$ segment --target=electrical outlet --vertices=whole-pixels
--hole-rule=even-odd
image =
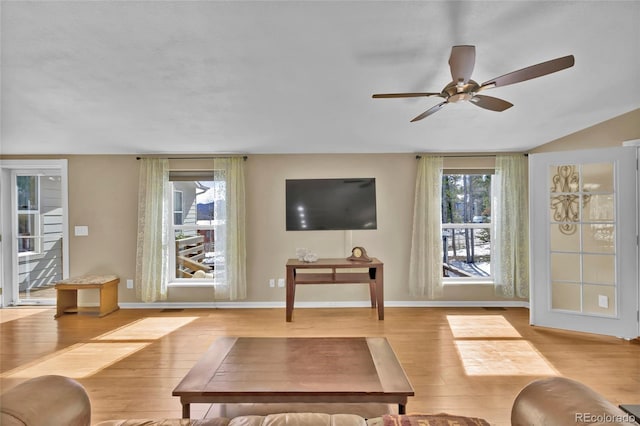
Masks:
[[[269,280],[269,287],[274,288],[275,286],[275,280],[276,279],[272,278],[270,279]]]
[[[285,283],[284,278],[279,278],[278,281],[278,287],[282,287],[281,288],[285,286]]]
[[[608,307],[608,297],[605,295],[598,295],[598,305],[599,307],[607,309]]]
[[[89,231],[88,226],[75,226],[74,229],[74,235],[77,236],[87,236],[89,235]]]
[[[127,279],[126,282],[127,289],[133,289],[134,287],[134,283],[132,279]]]

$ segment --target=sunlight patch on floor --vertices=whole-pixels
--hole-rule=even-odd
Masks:
[[[461,340],[455,342],[460,357],[467,375],[498,376],[515,376],[524,375],[529,376],[552,375],[558,375],[558,373],[533,346],[530,342],[523,340]]]
[[[501,315],[447,315],[447,319],[454,338],[521,338],[519,332]]]
[[[4,323],[10,321],[45,312],[50,312],[53,317],[54,313],[55,313],[52,308],[2,308],[0,311],[0,323]]]
[[[83,378],[88,377],[136,352],[148,346],[150,342],[120,343],[90,343],[74,345],[67,349],[55,353],[40,360],[25,365],[2,374],[2,378],[30,378],[50,374],[61,375],[73,378]]]
[[[197,317],[150,317],[145,318],[102,335],[94,339],[95,340],[151,340],[158,339],[184,326],[199,318]]]

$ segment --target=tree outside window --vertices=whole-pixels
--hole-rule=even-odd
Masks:
[[[443,276],[451,278],[491,279],[491,237],[490,233],[491,213],[491,174],[443,174],[442,187],[442,222],[443,244]]]

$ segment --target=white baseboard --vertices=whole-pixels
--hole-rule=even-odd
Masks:
[[[529,308],[529,301],[405,301],[399,302],[389,301],[385,301],[385,307],[522,307]]]
[[[285,302],[279,301],[272,302],[165,302],[143,303],[119,303],[120,309],[212,309],[219,308],[248,309],[263,308],[267,309],[271,308],[285,308]],[[503,307],[522,307],[529,308],[529,302],[523,301],[385,301],[385,307]],[[370,307],[370,301],[323,302],[295,302],[295,308],[361,308]]]

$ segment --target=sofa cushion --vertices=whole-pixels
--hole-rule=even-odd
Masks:
[[[231,419],[229,426],[367,426],[365,420],[360,416],[348,414],[334,414],[332,415],[324,413],[280,413],[264,416],[241,416]]]
[[[448,426],[452,425],[461,426],[491,426],[486,420],[479,418],[454,415],[443,413],[437,414],[422,414],[400,415],[385,415],[380,418],[372,419],[367,422],[369,426]]]
[[[103,421],[93,426],[228,426],[230,419],[226,418],[213,418],[211,419],[198,420],[192,419],[138,419],[116,420]]]
[[[347,414],[339,414],[331,415],[324,413],[280,413],[266,416],[251,415],[245,416],[239,416],[232,419],[224,417],[210,418],[199,420],[191,419],[134,419],[105,421],[93,426],[367,426],[365,420],[359,416]]]

